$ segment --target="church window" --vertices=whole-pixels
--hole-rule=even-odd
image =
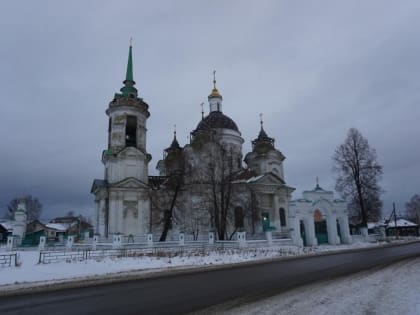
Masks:
[[[137,117],[135,116],[127,116],[126,125],[126,146],[129,147],[136,147],[137,143],[137,138],[136,140],[137,134]]]
[[[108,148],[110,148],[111,132],[112,118],[109,118],[108,134]]]
[[[279,210],[280,220],[280,225],[283,226],[281,227],[286,226],[286,219],[285,210],[284,208],[280,208]]]
[[[239,207],[235,207],[235,228],[243,228],[244,226],[244,217],[243,208],[238,206]]]

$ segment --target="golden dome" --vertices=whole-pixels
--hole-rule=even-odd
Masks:
[[[214,85],[211,93],[209,96],[209,98],[213,98],[215,97],[222,98],[222,97],[219,93],[219,92],[216,87],[216,79],[215,75],[216,71],[214,69],[213,74],[214,77],[213,84]]]

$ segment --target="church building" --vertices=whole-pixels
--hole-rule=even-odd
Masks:
[[[217,240],[231,239],[239,231],[245,231],[248,238],[263,238],[265,232],[270,231],[274,237],[292,237],[296,244],[316,245],[313,237],[303,241],[300,232],[302,223],[307,236],[314,236],[314,219],[307,219],[305,215],[311,211],[320,211],[321,216],[328,216],[329,240],[335,244],[340,242],[332,223],[342,219],[332,210],[336,205],[327,192],[319,198],[307,194],[303,196],[319,199],[320,205],[308,207],[304,201],[291,203],[291,196],[294,189],[286,184],[283,164],[285,157],[275,145],[275,139],[269,136],[264,128],[262,119],[259,133],[252,142],[252,151],[244,155],[242,149],[244,140],[236,123],[224,113],[223,98],[216,85],[216,78],[214,73],[213,87],[208,97],[209,115],[203,114],[195,129],[191,131],[189,143],[181,147],[174,132],[172,143],[164,150],[163,159],[157,162],[158,176],[149,176],[149,164],[151,157],[146,148],[147,120],[150,116],[149,106],[138,94],[133,77],[132,48],[130,44],[126,77],[120,92],[115,94],[106,111],[109,118],[108,137],[108,147],[101,153],[104,166],[104,179],[94,179],[91,191],[95,197],[95,232],[104,237],[109,237],[114,234],[136,237],[152,234],[161,240],[167,240],[181,232],[193,239],[198,239],[214,231]],[[349,242],[346,235],[340,241]]]

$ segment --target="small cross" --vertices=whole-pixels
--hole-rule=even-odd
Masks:
[[[316,185],[319,186],[319,179],[317,175],[316,178]]]
[[[261,113],[259,114],[260,118],[260,123],[262,127],[263,125],[263,114]]]
[[[216,89],[216,70],[213,70],[213,79],[214,89]]]
[[[132,46],[132,37],[130,37],[130,46]]]
[[[204,118],[204,103],[203,102],[199,105],[201,105],[201,108],[202,118]]]

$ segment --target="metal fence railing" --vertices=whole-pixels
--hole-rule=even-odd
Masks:
[[[0,254],[0,266],[2,267],[6,267],[17,266],[18,264],[17,257],[17,253],[8,253],[6,254]]]
[[[167,256],[197,253],[202,254],[213,252],[221,252],[231,250],[237,250],[242,252],[260,248],[268,248],[271,246],[278,246],[291,245],[291,240],[274,240],[270,245],[267,240],[251,240],[246,242],[245,248],[238,241],[217,241],[212,244],[204,241],[187,241],[182,245],[178,242],[154,242],[152,246],[144,243],[123,243],[117,248],[113,247],[113,243],[98,243],[94,249],[91,245],[83,244],[74,244],[72,249],[60,248],[47,248],[39,252],[39,263],[51,263],[65,261],[80,261],[92,259],[101,259],[107,257],[134,257],[148,255],[158,256],[163,255]]]

